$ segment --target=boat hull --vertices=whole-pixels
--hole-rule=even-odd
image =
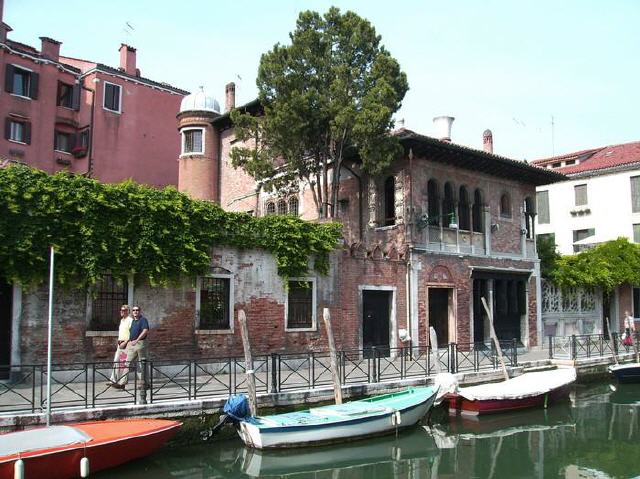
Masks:
[[[311,445],[318,445],[355,440],[363,438],[388,434],[414,425],[420,421],[426,414],[432,406],[436,396],[435,388],[432,395],[422,402],[398,409],[388,408],[373,414],[345,419],[325,424],[307,424],[291,426],[261,427],[246,421],[240,422],[239,435],[247,446],[260,449],[296,447]]]
[[[640,363],[632,363],[630,364],[624,364],[610,367],[609,372],[615,377],[618,382],[623,383],[640,383]]]
[[[520,398],[498,399],[481,399],[471,400],[454,393],[447,396],[449,403],[449,410],[450,414],[474,415],[482,415],[499,413],[529,408],[544,406],[549,403],[564,400],[568,398],[570,390],[570,385],[565,385],[561,387],[545,393]]]
[[[127,426],[140,421],[133,420],[132,421],[105,421],[70,425],[88,433],[95,439],[83,444],[76,444],[55,448],[29,451],[24,453],[0,457],[0,479],[13,479],[15,463],[20,457],[24,463],[25,479],[34,478],[63,479],[80,477],[80,462],[83,457],[88,457],[91,474],[149,455],[158,449],[172,437],[180,426],[179,422],[159,420],[145,420],[149,428],[136,427],[133,433]],[[122,434],[118,435],[109,434],[101,438],[92,434],[102,426],[122,428]]]

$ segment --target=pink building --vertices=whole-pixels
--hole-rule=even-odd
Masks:
[[[136,49],[126,45],[120,46],[120,63],[118,68],[60,55],[60,42],[47,37],[41,37],[41,50],[7,39],[10,26],[0,23],[0,67],[4,73],[4,87],[0,96],[0,114],[4,119],[5,133],[0,141],[0,157],[25,163],[52,173],[62,170],[88,175],[105,182],[115,182],[130,178],[138,182],[155,186],[178,185],[178,165],[176,159],[180,151],[180,140],[176,133],[175,119],[182,99],[188,92],[166,84],[143,78],[136,64]]]

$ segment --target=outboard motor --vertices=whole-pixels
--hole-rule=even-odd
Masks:
[[[249,417],[250,417],[250,409],[247,396],[243,394],[231,395],[223,407],[223,414],[220,415],[219,422],[211,429],[211,435],[215,434],[223,425],[229,422],[237,424],[239,422]]]

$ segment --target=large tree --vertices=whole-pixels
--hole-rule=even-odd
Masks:
[[[341,169],[346,155],[358,154],[364,171],[375,175],[382,172],[403,152],[398,140],[389,134],[394,125],[393,115],[399,108],[408,88],[407,80],[398,63],[380,43],[380,37],[369,22],[350,11],[343,14],[334,6],[323,16],[315,12],[305,11],[300,14],[289,45],[276,44],[272,50],[262,55],[257,80],[260,101],[265,115],[257,116],[236,111],[231,114],[237,136],[245,146],[233,148],[231,155],[234,166],[243,168],[269,191],[275,189],[282,191],[296,189],[301,179],[310,186],[319,217],[334,217],[337,203]]]

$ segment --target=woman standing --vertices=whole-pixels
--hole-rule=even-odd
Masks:
[[[634,318],[630,315],[628,311],[625,311],[624,326],[624,334],[623,345],[628,347],[633,345],[633,334],[635,330]]]

